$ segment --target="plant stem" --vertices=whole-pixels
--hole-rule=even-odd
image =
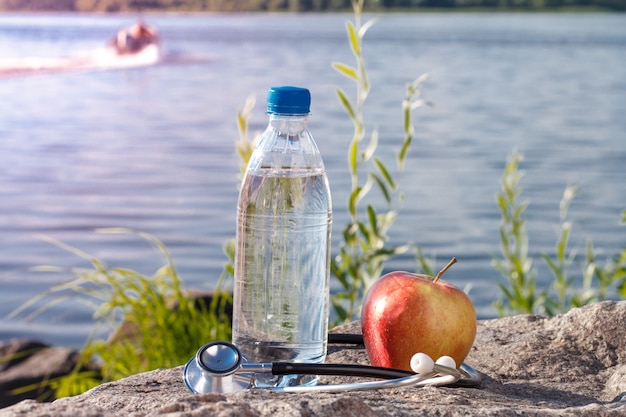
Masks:
[[[435,277],[433,281],[433,283],[436,283],[440,278],[451,266],[457,262],[457,260],[454,256],[448,263],[445,267],[441,269]]]

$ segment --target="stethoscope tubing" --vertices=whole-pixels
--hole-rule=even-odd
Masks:
[[[374,390],[396,388],[411,386],[436,385],[451,383],[457,379],[451,375],[436,377],[437,372],[433,372],[426,374],[414,374],[400,378],[389,379],[382,381],[376,381],[352,383],[326,385],[306,386],[299,386],[277,387],[270,389],[274,391],[291,393],[328,392],[338,392],[355,391]]]
[[[375,378],[390,380],[388,384],[381,381],[374,381],[373,384],[379,384],[381,388],[389,388],[413,385],[417,386],[432,385],[444,385],[448,387],[457,387],[476,388],[482,380],[480,374],[464,362],[459,369],[455,369],[439,365],[435,365],[433,372],[425,375],[399,369],[351,364],[321,364],[274,362],[265,369],[275,375],[284,375],[297,374],[354,377]],[[275,388],[274,390],[289,392],[295,392],[309,390],[328,391],[324,389],[330,385],[321,385],[316,388],[311,386],[303,387],[295,387]],[[337,386],[349,386],[354,391],[356,384],[337,384]],[[363,389],[375,389],[366,383],[357,383],[363,385]],[[440,377],[434,377],[439,374],[445,374]],[[337,388],[336,391],[347,390]],[[297,388],[295,391],[290,388]],[[417,376],[422,378],[415,378]]]

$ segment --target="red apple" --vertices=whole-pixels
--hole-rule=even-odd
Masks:
[[[438,278],[457,260],[453,258],[451,262],[434,277],[401,271],[391,272],[378,279],[366,294],[362,309],[362,330],[365,346],[372,365],[399,369],[410,370],[410,359],[417,352],[425,353],[435,360],[442,356],[451,356],[459,367],[472,347],[476,333],[476,315],[474,307],[470,299],[463,291],[451,284]]]

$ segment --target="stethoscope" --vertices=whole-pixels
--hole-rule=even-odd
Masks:
[[[297,374],[365,377],[380,379],[375,381],[325,385],[273,387],[269,390],[285,392],[336,392],[396,388],[410,386],[420,387],[428,385],[475,388],[480,387],[481,377],[476,370],[464,363],[457,369],[452,359],[448,357],[439,358],[436,362],[422,352],[414,355],[411,361],[413,372],[389,368],[351,364],[324,364],[281,362],[263,363],[250,363],[243,355],[237,346],[229,342],[217,341],[204,344],[184,367],[183,378],[185,385],[191,392],[200,394],[209,393],[228,393],[248,389],[254,389],[255,373],[272,374],[276,376]],[[329,334],[329,343],[363,344],[361,335]]]

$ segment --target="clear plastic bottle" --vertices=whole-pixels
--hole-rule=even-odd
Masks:
[[[330,189],[319,150],[307,128],[310,100],[310,90],[296,87],[273,87],[268,91],[267,105],[269,123],[250,159],[243,181],[238,202],[233,325],[233,341],[251,362],[285,361],[315,363],[323,362],[326,357],[329,304],[329,263],[330,259],[331,205]],[[318,378],[314,376],[292,375],[285,377],[257,374],[256,386],[263,387],[316,384]]]

